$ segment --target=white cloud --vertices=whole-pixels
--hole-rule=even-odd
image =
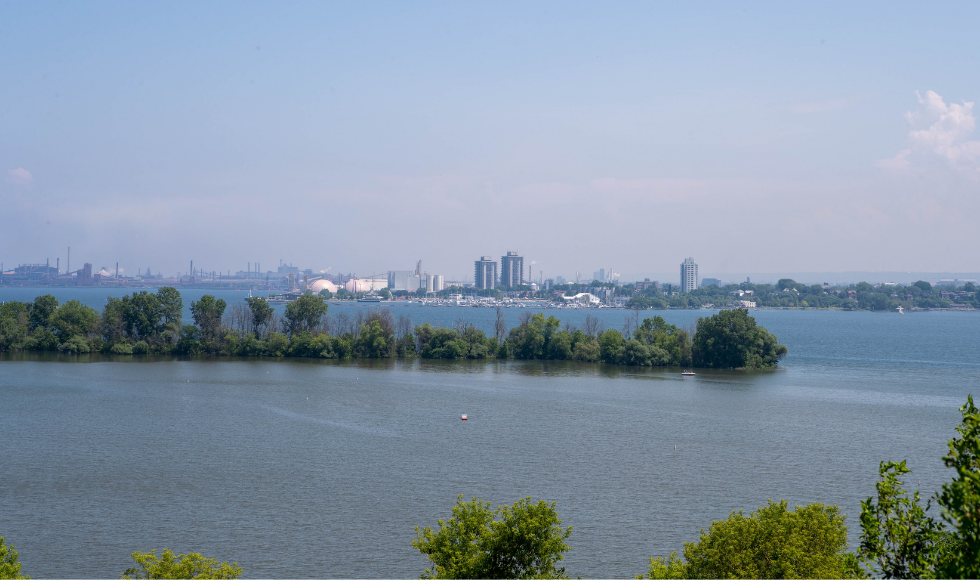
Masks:
[[[914,112],[906,112],[905,117],[910,126],[909,141],[910,147],[902,150],[895,157],[878,161],[877,166],[886,169],[896,170],[923,169],[938,165],[975,175],[980,177],[980,141],[967,140],[976,127],[976,119],[973,113],[974,102],[952,103],[946,104],[941,96],[930,90],[923,96],[916,92],[920,108]]]
[[[31,172],[22,167],[19,167],[8,172],[8,180],[18,185],[30,187],[33,183],[33,177]]]

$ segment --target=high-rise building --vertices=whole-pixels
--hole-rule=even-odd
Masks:
[[[481,259],[475,262],[475,269],[474,284],[476,288],[483,289],[492,289],[496,287],[497,273],[497,262],[493,261],[491,256],[483,256]]]
[[[597,272],[594,272],[593,279],[600,282],[606,282],[605,275],[605,270],[604,268],[600,268]]]
[[[523,272],[524,258],[513,251],[508,251],[506,256],[501,257],[500,285],[505,286],[515,286],[524,284]]]
[[[681,277],[681,292],[685,293],[690,292],[698,287],[698,265],[689,257],[680,265]]]

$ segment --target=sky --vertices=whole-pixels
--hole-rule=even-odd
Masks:
[[[264,272],[284,261],[305,268],[363,275],[416,267],[454,279],[473,278],[473,260],[517,251],[545,277],[613,269],[628,279],[677,270],[685,257],[694,257],[703,277],[733,272],[827,271],[980,272],[976,235],[980,211],[980,134],[975,129],[980,86],[980,3],[864,2],[779,3],[553,2],[95,2],[0,2],[0,261],[10,264],[72,258],[72,270],[87,262],[132,273],[148,267],[171,275],[194,267],[233,272],[259,261]]]

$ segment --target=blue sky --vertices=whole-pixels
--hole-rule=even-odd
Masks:
[[[517,249],[548,276],[612,268],[628,277],[675,270],[684,257],[693,256],[704,273],[861,270],[980,271],[974,240],[980,209],[980,146],[971,103],[980,98],[980,4],[972,3],[597,3],[65,3],[0,3],[0,258],[7,264],[63,257],[71,245],[74,261],[177,272],[189,263],[225,272],[259,260],[267,270],[283,259],[304,267],[362,273],[411,268],[420,257],[428,270],[453,278],[472,276],[472,260]]]

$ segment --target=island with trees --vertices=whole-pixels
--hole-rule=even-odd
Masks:
[[[61,305],[53,295],[43,295],[30,302],[8,302],[0,305],[0,351],[44,351],[76,354],[97,353],[112,355],[189,355],[337,358],[379,358],[560,360],[648,367],[775,368],[788,349],[743,309],[726,310],[699,320],[694,335],[658,317],[640,319],[638,310],[629,312],[622,329],[605,329],[596,316],[587,316],[582,329],[541,313],[523,312],[518,326],[508,329],[499,307],[491,336],[458,318],[453,328],[437,328],[428,323],[415,326],[406,314],[396,317],[388,307],[328,317],[328,306],[322,297],[308,293],[287,304],[281,317],[264,298],[252,298],[230,307],[224,300],[206,294],[189,306],[194,324],[183,323],[183,300],[176,289],[165,286],[154,293],[142,291],[120,298],[111,298],[100,313],[74,299]]]

